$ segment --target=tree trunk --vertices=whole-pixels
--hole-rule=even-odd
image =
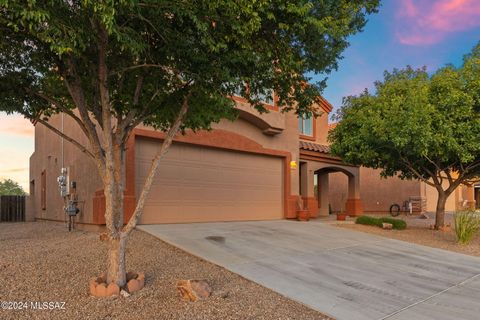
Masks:
[[[445,210],[445,206],[448,195],[443,191],[438,190],[438,197],[436,210],[435,225],[435,229],[438,230],[439,228],[444,226]]]
[[[175,121],[169,129],[158,153],[153,160],[152,165],[139,199],[138,199],[135,211],[125,226],[123,225],[124,195],[125,161],[124,144],[114,139],[112,140],[111,151],[107,150],[105,162],[105,175],[103,180],[106,205],[105,217],[106,221],[106,226],[109,232],[108,236],[109,242],[107,268],[107,284],[115,283],[121,288],[126,285],[126,271],[125,250],[129,234],[135,228],[138,218],[143,210],[143,206],[159,166],[160,159],[166,154],[173,140],[180,127],[188,109],[188,99],[192,93],[188,93],[184,101]]]
[[[127,236],[122,235],[117,238],[110,238],[108,243],[107,266],[107,283],[115,283],[121,288],[125,286],[126,282],[126,269],[125,252],[127,241]]]
[[[107,284],[116,283],[120,288],[126,285],[126,270],[125,249],[128,237],[120,231],[123,226],[124,208],[124,191],[123,182],[125,161],[124,160],[124,145],[116,143],[113,147],[111,160],[107,159],[106,164],[106,174],[104,178],[105,212],[106,225],[108,232],[107,276]]]

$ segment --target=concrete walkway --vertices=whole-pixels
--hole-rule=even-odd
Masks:
[[[137,227],[188,252],[228,269],[294,300],[298,301],[339,320],[390,319],[420,320],[425,319],[480,319],[480,258],[435,249],[336,227],[313,221],[307,222],[277,221],[159,225],[145,225]]]

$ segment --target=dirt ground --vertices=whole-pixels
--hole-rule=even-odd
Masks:
[[[434,223],[433,215],[428,219],[419,219],[416,217],[398,217],[407,221],[407,230],[384,230],[379,227],[353,224],[347,224],[337,225],[341,227],[374,234],[390,238],[418,244],[427,246],[456,252],[474,256],[480,256],[480,233],[478,233],[468,245],[457,244],[454,229],[447,232],[442,231],[430,230],[429,226]],[[452,215],[446,215],[446,223],[453,225],[453,220]]]
[[[106,248],[104,243],[99,241],[98,234],[76,230],[70,233],[60,224],[44,222],[33,223],[0,223],[0,302],[60,302],[51,310],[33,310],[31,306],[22,310],[7,310],[0,308],[0,319],[202,319],[331,319],[319,313],[213,264],[201,260],[140,231],[134,231],[127,248],[127,260],[128,270],[144,271],[146,275],[146,284],[145,288],[129,297],[96,298],[88,295],[88,281],[91,277],[101,274],[104,269]],[[178,279],[205,279],[212,286],[214,293],[210,298],[194,303],[183,301],[176,291],[175,284]],[[61,310],[61,302],[66,302]]]

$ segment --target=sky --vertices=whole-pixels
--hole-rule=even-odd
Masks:
[[[340,107],[344,96],[360,94],[365,88],[372,89],[374,81],[383,79],[383,71],[407,66],[420,67],[425,66],[432,72],[448,63],[461,64],[462,59],[480,40],[480,0],[383,0],[379,12],[369,17],[369,21],[362,32],[350,37],[350,47],[344,51],[343,58],[339,63],[339,69],[328,76],[327,87],[322,94],[336,109]],[[28,191],[28,174],[29,158],[34,149],[33,128],[30,122],[17,115],[7,115],[0,112],[0,180],[7,178],[17,181]]]
[[[341,106],[343,97],[361,93],[365,88],[372,89],[375,81],[383,79],[384,70],[390,71],[395,68],[403,68],[410,64],[413,68],[427,66],[427,71],[432,72],[448,63],[460,65],[464,56],[480,41],[480,0],[383,0],[378,13],[370,16],[366,25],[361,33],[355,35],[350,38],[350,46],[343,52],[343,58],[339,63],[339,70],[328,75],[327,86],[322,95],[336,108]]]

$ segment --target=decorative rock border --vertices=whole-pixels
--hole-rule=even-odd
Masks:
[[[127,275],[127,288],[129,293],[131,294],[142,289],[144,287],[145,281],[145,277],[144,273],[140,273],[128,272]]]
[[[121,289],[117,284],[111,283],[107,285],[106,280],[106,276],[107,275],[103,274],[99,277],[90,279],[89,284],[89,290],[91,295],[98,297],[102,297],[119,296]],[[145,277],[144,273],[127,272],[126,276],[127,284],[125,288],[131,294],[142,289],[145,283]]]

